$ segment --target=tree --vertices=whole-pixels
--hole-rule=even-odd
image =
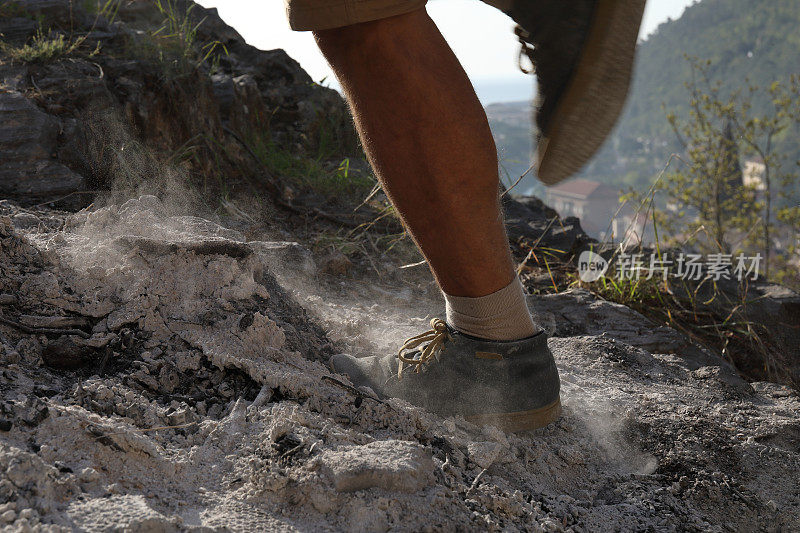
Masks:
[[[796,255],[798,247],[791,228],[800,225],[800,210],[797,206],[799,177],[797,164],[790,164],[785,156],[776,150],[776,146],[800,124],[800,78],[793,76],[784,82],[776,81],[764,90],[748,82],[746,90],[736,90],[726,97],[721,96],[721,84],[710,79],[709,72],[710,62],[687,57],[693,74],[686,85],[689,95],[689,117],[682,121],[673,112],[666,115],[684,152],[675,170],[665,174],[655,188],[664,194],[667,205],[657,211],[657,219],[675,238],[695,235],[698,248],[708,251],[724,252],[761,253],[764,260],[764,275],[769,277],[771,264],[788,265],[791,261],[785,255]],[[743,179],[741,160],[742,156],[758,161],[763,170],[748,181]],[[763,113],[754,113],[751,101],[763,98],[766,92],[772,106]],[[784,256],[772,258],[776,249]],[[785,242],[776,243],[776,234]]]

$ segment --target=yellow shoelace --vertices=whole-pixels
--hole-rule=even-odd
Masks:
[[[432,329],[419,335],[407,339],[401,348],[398,354],[399,363],[398,374],[398,379],[401,379],[402,373],[406,365],[414,367],[416,372],[419,372],[423,365],[427,364],[435,357],[438,361],[438,356],[444,348],[444,344],[446,340],[452,340],[445,322],[438,318],[433,318],[430,322]],[[418,357],[411,358],[404,355],[405,351],[413,350],[425,342],[429,342],[421,351]]]

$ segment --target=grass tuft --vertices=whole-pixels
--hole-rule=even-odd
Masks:
[[[67,40],[63,34],[57,34],[53,36],[46,34],[39,28],[30,42],[20,46],[15,46],[9,43],[0,41],[0,50],[9,57],[12,61],[29,64],[36,63],[44,63],[56,60],[72,53],[82,44],[85,38],[81,37],[74,40]]]

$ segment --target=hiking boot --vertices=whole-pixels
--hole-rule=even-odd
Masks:
[[[632,73],[634,56],[645,0],[511,0],[510,7],[506,12],[518,25],[515,31],[522,45],[521,55],[528,55],[537,76],[537,95],[534,102],[536,124],[534,166],[542,183],[553,185],[579,171],[599,149],[611,131],[624,106]]]
[[[458,332],[439,319],[432,319],[432,330],[407,340],[398,354],[360,358],[343,354],[335,355],[330,362],[335,372],[346,374],[354,385],[370,387],[380,398],[397,397],[443,416],[463,416],[466,420],[481,425],[490,424],[507,431],[523,431],[545,426],[558,418],[561,410],[559,395],[560,383],[557,369],[543,332],[519,341],[491,341],[478,339]]]

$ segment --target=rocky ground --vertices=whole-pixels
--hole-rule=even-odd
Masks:
[[[171,215],[156,198],[145,197],[71,214],[39,208],[26,210],[6,201],[0,207],[0,527],[16,531],[223,531],[301,530],[716,531],[792,531],[800,527],[800,430],[798,394],[787,387],[764,382],[746,383],[722,360],[667,328],[656,328],[625,307],[596,300],[581,290],[532,299],[538,318],[554,335],[549,342],[562,376],[565,416],[551,427],[529,433],[506,434],[491,427],[477,427],[459,418],[443,419],[398,400],[380,401],[327,369],[326,360],[338,350],[366,351],[387,348],[408,332],[423,328],[426,316],[438,309],[436,302],[400,288],[392,292],[351,281],[339,298],[313,288],[318,274],[312,255],[294,243],[248,241],[238,232],[197,217]]]
[[[506,530],[510,531],[792,531],[800,529],[800,400],[797,395],[800,297],[775,285],[761,284],[746,317],[763,328],[767,357],[746,357],[748,382],[715,353],[627,308],[576,290],[530,297],[537,320],[548,330],[561,374],[564,417],[536,433],[511,434],[433,415],[398,400],[380,401],[325,365],[334,353],[374,354],[396,349],[404,338],[422,332],[443,307],[423,264],[385,248],[403,229],[384,211],[385,199],[355,206],[342,200],[341,165],[347,161],[347,181],[365,169],[344,104],[335,92],[315,84],[285,52],[253,49],[212,11],[175,0],[198,32],[190,46],[158,29],[167,21],[150,0],[125,0],[118,11],[98,11],[106,2],[55,0],[0,1],[0,199],[0,231],[0,531]],[[521,262],[537,249],[557,250],[564,261],[590,241],[575,218],[562,219],[538,200],[504,197],[508,231]],[[53,58],[13,58],[37,33],[80,45]],[[326,196],[283,165],[287,152],[329,181]],[[528,287],[555,285],[552,275],[526,273]],[[202,60],[202,51],[215,44],[226,52]]]

